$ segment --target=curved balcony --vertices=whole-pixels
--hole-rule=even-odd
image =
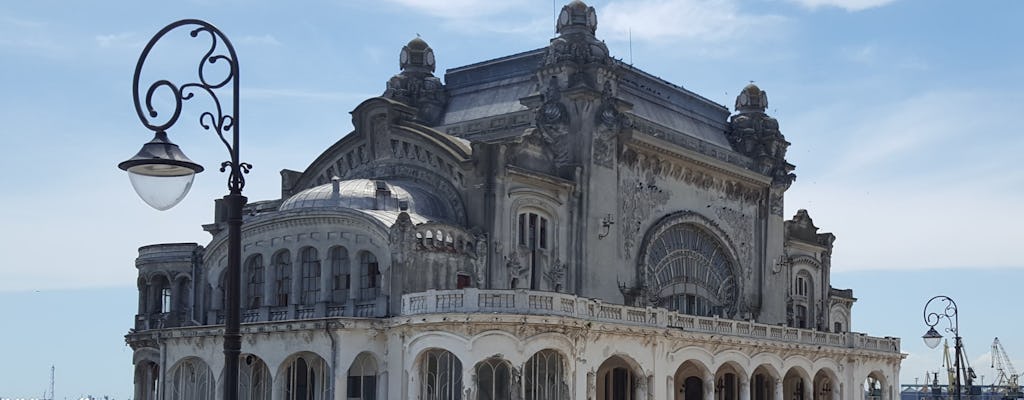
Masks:
[[[680,329],[684,331],[779,341],[810,345],[850,348],[891,353],[900,353],[900,338],[888,337],[880,338],[854,332],[834,333],[744,321],[682,314],[662,308],[648,307],[644,308],[605,303],[599,300],[558,293],[521,290],[484,290],[473,288],[459,290],[431,291],[402,295],[401,316],[444,313],[491,313],[562,316],[594,321],[649,327]]]

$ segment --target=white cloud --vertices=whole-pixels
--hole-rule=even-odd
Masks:
[[[599,30],[612,37],[622,39],[631,34],[634,40],[666,41],[678,39],[715,42],[739,38],[745,35],[762,35],[773,30],[786,21],[782,16],[748,14],[741,12],[735,1],[731,0],[650,0],[628,1],[621,0],[610,2],[598,12]]]
[[[505,0],[501,1],[485,0],[385,0],[387,1],[402,6],[436,17],[447,19],[463,19],[494,15],[507,10],[525,5],[525,0]]]
[[[455,31],[476,33],[487,32],[506,34],[535,34],[553,30],[551,17],[540,17],[541,14],[546,15],[546,7],[536,7],[536,3],[525,0],[505,0],[501,1],[483,0],[385,0],[385,1],[441,20],[444,26]]]
[[[96,35],[95,39],[97,43],[100,47],[108,48],[109,47],[120,46],[130,41],[133,45],[135,42],[130,40],[134,37],[134,33],[119,33],[117,34],[110,34]]]
[[[251,35],[242,37],[239,41],[240,43],[254,45],[263,45],[278,46],[282,43],[273,36],[269,34],[266,34],[261,36],[257,36]]]
[[[853,12],[885,6],[897,0],[789,0],[811,9],[816,9],[822,7],[833,7],[845,9],[847,11]]]

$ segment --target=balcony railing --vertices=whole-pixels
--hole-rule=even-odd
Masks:
[[[900,348],[900,338],[887,337],[881,338],[853,332],[845,333],[834,333],[736,320],[682,314],[662,308],[636,307],[605,303],[599,300],[552,292],[539,292],[523,290],[484,290],[473,288],[459,290],[431,291],[403,295],[401,315],[410,315],[444,313],[495,313],[560,316],[641,326],[679,329],[694,332],[709,333],[817,345],[852,348],[892,353],[898,353]]]

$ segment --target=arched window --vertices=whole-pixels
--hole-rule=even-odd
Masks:
[[[795,294],[799,296],[807,296],[808,290],[808,286],[807,279],[803,276],[797,276],[794,289]]]
[[[317,356],[302,355],[297,357],[290,363],[285,372],[286,376],[285,389],[285,400],[324,400],[326,388],[325,382],[326,372],[326,365],[324,361]]]
[[[518,215],[518,242],[520,246],[525,246],[531,249],[546,249],[548,246],[548,220],[545,216],[532,212],[523,212]]]
[[[431,349],[425,353],[420,364],[421,385],[420,392],[420,398],[426,400],[462,400],[462,364],[451,352],[439,349]]]
[[[240,362],[238,386],[238,396],[240,400],[271,400],[271,379],[269,370],[267,366],[259,357],[252,355],[243,355]]]
[[[525,364],[523,380],[526,400],[569,400],[568,386],[565,380],[565,365],[561,354],[556,351],[548,349],[535,353]]]
[[[300,298],[301,305],[313,305],[319,300],[321,270],[317,250],[312,247],[306,247],[301,250],[300,256],[301,258],[301,270],[302,276]]]
[[[347,398],[351,400],[377,400],[377,376],[378,372],[376,362],[370,354],[363,353],[356,358],[349,369],[347,383],[348,391]]]
[[[170,287],[163,287],[160,294],[161,298],[161,313],[167,313],[171,312],[172,300],[172,291]]]
[[[529,290],[540,290],[540,274],[544,267],[540,265],[544,263],[549,245],[549,226],[548,219],[545,215],[534,212],[522,212],[518,214],[517,235],[517,241],[521,252],[525,251],[525,266],[529,272]],[[512,287],[516,288],[517,282]]]
[[[256,254],[251,256],[246,265],[246,269],[245,273],[246,279],[246,297],[244,307],[251,309],[256,309],[263,306],[263,296],[265,276],[265,269],[263,263],[263,258],[261,254]]]
[[[332,300],[336,303],[342,303],[346,302],[349,296],[348,291],[350,287],[350,265],[348,252],[346,248],[339,246],[330,249],[329,256],[331,265],[332,283]]]
[[[477,364],[475,371],[477,391],[478,390],[478,400],[511,400],[513,391],[518,391],[522,388],[512,387],[511,376],[511,367],[508,362],[499,358],[490,358]]]
[[[377,259],[373,253],[366,251],[360,253],[360,300],[366,300],[375,299],[379,293],[381,276]]]
[[[291,288],[291,265],[290,252],[287,250],[282,250],[275,255],[273,267],[274,273],[274,284],[275,306],[287,306],[289,303],[289,296]]]
[[[171,373],[170,400],[213,400],[215,397],[215,385],[214,378],[210,369],[203,361],[197,358],[188,358],[178,363]]]
[[[655,300],[657,305],[686,314],[694,315],[731,317],[737,312],[740,293],[736,271],[737,265],[723,233],[717,231],[700,216],[690,213],[678,213],[659,222],[646,233],[638,264],[644,267],[639,270],[643,282],[654,294],[648,298]]]

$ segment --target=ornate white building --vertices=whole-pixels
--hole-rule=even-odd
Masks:
[[[732,110],[610,57],[604,43],[597,39],[595,10],[577,0],[562,8],[555,37],[547,47],[449,70],[442,81],[434,75],[434,51],[418,37],[401,49],[399,73],[389,80],[384,95],[366,100],[353,111],[354,130],[322,153],[303,172],[282,170],[281,199],[248,203],[243,228],[241,395],[246,399],[359,399],[814,400],[895,399],[901,358],[899,338],[873,337],[851,331],[852,290],[833,289],[829,278],[833,234],[819,233],[805,210],[784,221],[782,198],[795,177],[777,121],[766,114],[767,94],[752,84],[743,89]],[[213,235],[209,244],[156,244],[139,249],[139,311],[127,341],[134,350],[136,400],[211,399],[220,397],[222,377],[223,284],[227,244],[220,204],[215,222],[202,227]]]

